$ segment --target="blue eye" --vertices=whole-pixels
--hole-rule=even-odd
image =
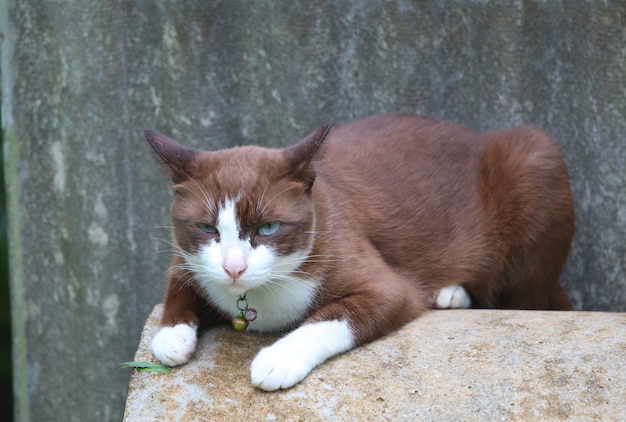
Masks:
[[[218,232],[216,228],[208,224],[203,223],[199,223],[197,224],[198,228],[199,228],[206,233],[213,234],[217,234],[217,232]]]
[[[280,222],[270,222],[259,227],[258,232],[259,235],[264,236],[268,236],[273,234],[277,232],[281,226]]]

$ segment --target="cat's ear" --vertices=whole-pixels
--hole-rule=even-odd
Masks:
[[[288,174],[295,179],[303,183],[309,188],[312,186],[315,179],[315,170],[313,165],[313,161],[315,154],[330,131],[333,125],[332,123],[327,123],[311,133],[296,144],[285,149],[285,156],[288,162]]]
[[[169,171],[172,181],[176,184],[188,179],[192,176],[191,172],[192,162],[199,151],[181,144],[179,142],[160,133],[149,129],[145,129],[144,134],[146,139],[154,151],[157,160],[166,166]]]

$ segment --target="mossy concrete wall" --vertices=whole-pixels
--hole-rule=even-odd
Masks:
[[[341,123],[383,111],[416,112],[452,120],[479,130],[522,124],[535,124],[555,135],[568,162],[576,204],[578,231],[563,281],[578,310],[626,311],[626,4],[622,1],[467,1],[455,0],[382,2],[373,0],[333,1],[140,1],[136,0],[69,2],[22,0],[0,0],[2,123],[6,142],[5,167],[9,200],[12,302],[17,410],[18,420],[121,420],[129,374],[116,366],[133,356],[145,318],[162,297],[168,255],[168,186],[142,142],[142,130],[149,126],[191,145],[214,148],[252,142],[275,146],[289,145],[329,118]]]

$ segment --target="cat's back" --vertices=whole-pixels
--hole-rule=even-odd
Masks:
[[[392,202],[396,209],[429,207],[445,201],[447,208],[453,208],[457,205],[464,206],[476,192],[476,177],[478,173],[483,146],[478,134],[462,126],[423,116],[400,114],[376,115],[347,125],[333,128],[322,146],[322,158],[319,163],[319,175],[327,185],[324,190],[335,191],[336,195],[348,194],[354,203],[366,198],[369,208]]]
[[[371,164],[371,157],[383,159],[382,164],[388,162],[385,158],[390,156],[395,158],[399,155],[405,159],[432,158],[456,153],[467,148],[474,137],[476,133],[462,126],[425,116],[404,114],[383,114],[374,116],[345,125],[333,127],[324,143],[324,147],[326,151],[324,161],[329,165],[352,163],[356,165],[363,164]]]

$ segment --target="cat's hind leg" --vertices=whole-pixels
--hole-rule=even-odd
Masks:
[[[465,309],[470,308],[472,304],[470,296],[462,286],[458,285],[451,285],[453,286],[448,286],[437,291],[429,298],[429,306],[436,309]]]

